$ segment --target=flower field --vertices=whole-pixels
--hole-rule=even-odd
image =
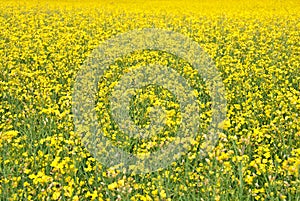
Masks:
[[[0,1],[0,200],[132,200],[160,200],[292,200],[300,200],[300,11],[300,3],[296,0],[263,0],[258,2],[236,0],[168,1],[115,1],[36,0],[26,1]],[[135,75],[142,78],[144,73],[150,74],[161,70],[156,65],[168,67],[180,77],[187,79],[200,110],[195,113],[194,108],[187,105],[188,114],[193,118],[200,114],[198,129],[186,150],[164,167],[151,171],[139,173],[140,165],[131,164],[129,171],[120,164],[109,166],[105,162],[114,160],[105,155],[107,151],[102,149],[105,161],[99,161],[77,126],[75,100],[76,79],[84,67],[88,66],[90,55],[101,44],[110,39],[135,30],[139,33],[147,28],[172,31],[190,39],[207,53],[219,73],[226,92],[223,97],[226,101],[226,118],[216,126],[220,129],[212,146],[206,146],[209,126],[213,120],[213,99],[207,80],[196,72],[192,63],[179,56],[164,51],[147,49],[137,50],[114,60],[96,83],[97,90],[94,110],[105,139],[113,146],[133,155],[141,160],[178,140],[177,132],[184,117],[181,107],[181,96],[174,95],[168,88],[155,85],[148,85],[135,90],[134,95],[128,102],[128,116],[137,128],[146,129],[160,118],[164,119],[165,126],[143,138],[129,135],[112,115],[109,101],[119,83],[126,82],[120,78],[125,75],[132,75],[148,63],[151,69]],[[155,160],[168,162],[168,158],[159,155]],[[165,76],[165,80],[172,84],[176,78]],[[82,99],[78,106],[87,104]],[[157,108],[163,109],[161,114]],[[150,118],[159,114],[158,118]]]

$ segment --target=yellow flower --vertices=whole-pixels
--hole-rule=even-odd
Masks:
[[[250,185],[252,185],[253,180],[253,176],[247,175],[245,179],[245,182]]]
[[[60,198],[61,194],[59,191],[55,191],[52,195],[52,199],[54,200],[58,200]]]
[[[3,141],[7,141],[9,144],[13,138],[17,136],[19,132],[15,130],[9,130],[11,131],[7,131],[3,133],[0,133],[0,143]]]
[[[109,183],[108,188],[109,190],[113,190],[118,187],[118,186],[117,182],[114,182],[110,184]]]
[[[159,195],[160,193],[161,198],[165,199],[167,195],[166,194],[165,190],[161,189],[163,190],[160,190]]]

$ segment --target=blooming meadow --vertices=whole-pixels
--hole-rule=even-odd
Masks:
[[[281,1],[262,1],[256,2],[235,0],[213,1],[205,0],[197,2],[191,1],[96,1],[82,2],[73,0],[53,1],[0,1],[0,175],[0,200],[199,200],[300,200],[300,194],[300,15],[300,4],[297,0]],[[94,156],[75,127],[73,97],[76,78],[92,52],[102,43],[120,34],[146,28],[153,28],[180,33],[200,45],[209,56],[220,74],[226,93],[226,119],[218,125],[221,129],[212,146],[201,151],[205,146],[207,130],[212,120],[212,98],[206,80],[195,71],[192,64],[177,56],[164,51],[144,49],[135,51],[116,60],[109,65],[97,83],[95,110],[105,138],[113,145],[140,158],[144,157],[177,141],[177,132],[184,116],[180,108],[180,98],[172,93],[167,88],[155,85],[149,85],[136,89],[129,102],[128,115],[133,123],[143,129],[155,122],[151,115],[158,114],[164,121],[165,126],[143,138],[128,135],[111,115],[109,100],[122,76],[148,64],[158,71],[154,65],[166,66],[188,81],[199,106],[199,129],[186,151],[165,167],[141,174],[137,172],[105,165]],[[194,107],[186,110],[192,114]]]

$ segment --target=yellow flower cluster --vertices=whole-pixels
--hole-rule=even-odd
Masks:
[[[296,0],[283,1],[265,0],[259,2],[234,0],[172,1],[102,1],[92,0],[88,2],[71,0],[55,1],[34,0],[25,2],[10,0],[0,2],[0,188],[0,200],[155,200],[300,200],[300,68],[300,3]],[[214,146],[206,153],[202,153],[208,133],[207,128],[212,120],[211,99],[206,80],[193,69],[193,65],[173,54],[157,50],[138,50],[115,60],[99,80],[95,110],[105,137],[115,146],[140,158],[145,158],[151,153],[164,148],[177,140],[177,131],[183,118],[177,97],[164,87],[150,85],[136,90],[128,108],[131,121],[141,129],[148,128],[154,122],[150,115],[163,111],[158,121],[163,121],[166,126],[144,138],[128,136],[111,116],[109,98],[122,75],[149,64],[166,66],[178,72],[192,87],[200,109],[199,132],[183,154],[166,167],[150,173],[140,174],[112,167],[108,167],[96,160],[83,144],[81,136],[75,132],[72,105],[74,81],[84,62],[95,48],[102,42],[116,35],[144,28],[157,28],[180,33],[196,42],[208,53],[221,75],[226,90],[227,110],[226,120],[217,125],[222,129]]]

